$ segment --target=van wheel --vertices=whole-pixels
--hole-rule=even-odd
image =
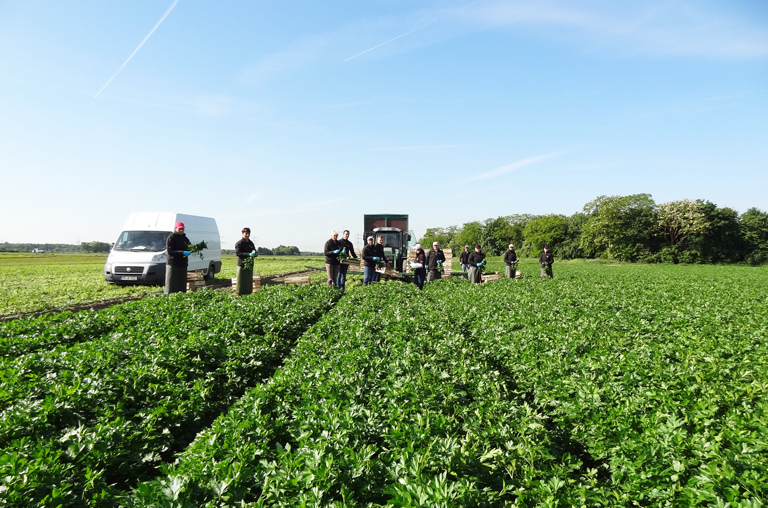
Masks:
[[[214,264],[210,264],[207,272],[205,278],[210,281],[214,280],[215,274],[215,268]]]

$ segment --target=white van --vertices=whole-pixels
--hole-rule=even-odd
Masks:
[[[165,284],[166,258],[166,239],[174,230],[175,223],[180,220],[185,226],[185,233],[193,245],[205,240],[208,248],[202,251],[203,259],[196,255],[189,256],[188,271],[204,270],[206,278],[212,279],[216,273],[221,271],[221,243],[218,229],[215,219],[211,218],[170,212],[137,212],[130,215],[111,251],[104,267],[104,279],[110,283],[134,284],[138,283]]]

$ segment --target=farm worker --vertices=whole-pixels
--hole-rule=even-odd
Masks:
[[[236,276],[237,278],[236,289],[237,295],[244,295],[251,294],[253,290],[253,269],[247,269],[243,267],[243,261],[248,258],[254,258],[258,256],[255,245],[250,239],[251,229],[245,226],[241,231],[243,237],[235,243],[235,253],[238,259]]]
[[[377,255],[376,248],[374,245],[374,239],[372,235],[367,238],[367,243],[362,252],[364,275],[363,285],[368,285],[375,281],[376,267],[376,261],[380,260]]]
[[[414,282],[419,289],[423,289],[426,275],[426,263],[427,265],[426,255],[420,244],[416,244],[414,248],[416,253],[415,256],[415,260],[411,263],[411,267],[414,271]]]
[[[553,255],[550,250],[549,246],[545,245],[542,252],[539,257],[539,261],[541,265],[541,277],[553,278],[552,264],[554,261]]]
[[[377,242],[375,246],[376,252],[377,261],[380,260],[384,261],[386,269],[392,267],[385,255],[383,240],[385,239],[380,234],[377,238]],[[381,274],[376,270],[374,273],[374,282],[379,282]]]
[[[442,277],[438,270],[438,266],[442,264],[446,259],[444,253],[439,247],[439,244],[436,240],[432,245],[432,249],[426,254],[427,268],[428,269],[426,282],[431,282]]]
[[[506,265],[505,274],[507,278],[515,278],[516,274],[517,260],[517,256],[515,250],[514,244],[509,244],[508,250],[505,254],[503,259]]]
[[[462,269],[462,273],[464,277],[468,272],[470,267],[468,258],[470,254],[468,245],[464,245],[464,250],[461,254],[459,259]]]
[[[474,252],[471,252],[468,258],[470,267],[469,268],[468,277],[471,283],[481,283],[482,277],[480,269],[485,263],[485,254],[481,252],[481,246],[477,243],[474,248]]]
[[[185,226],[181,221],[175,224],[174,232],[169,235],[166,240],[166,247],[167,255],[165,284],[164,293],[167,294],[178,292],[186,292],[186,276],[190,251],[186,250],[191,242],[185,234]]]
[[[354,250],[353,244],[349,241],[350,231],[344,229],[340,243],[342,246],[342,252],[348,255],[350,258],[357,259],[357,256]],[[346,278],[349,265],[342,263],[341,264],[336,286],[343,290],[345,289]]]
[[[340,263],[338,259],[338,256],[341,251],[342,246],[338,239],[338,231],[334,230],[331,233],[331,238],[325,243],[324,250],[326,264],[327,278],[327,284],[330,286],[335,286],[340,270]]]

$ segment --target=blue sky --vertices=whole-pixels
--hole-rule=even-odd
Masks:
[[[702,199],[743,212],[752,206],[768,211],[768,1],[615,1],[441,1],[207,2],[192,0],[81,2],[0,0],[0,171],[2,179],[0,242],[44,242],[113,241],[132,211],[175,211],[216,217],[225,245],[235,243],[243,226],[251,227],[260,246],[296,245],[303,250],[320,250],[331,229],[350,229],[355,240],[365,213],[408,213],[417,236],[427,229],[517,213],[575,213],[596,196],[650,193],[657,203],[687,198]]]

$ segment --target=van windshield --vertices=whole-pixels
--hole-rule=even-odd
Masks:
[[[122,251],[145,251],[160,252],[165,250],[167,238],[172,232],[154,231],[123,231],[116,242],[113,250]]]

